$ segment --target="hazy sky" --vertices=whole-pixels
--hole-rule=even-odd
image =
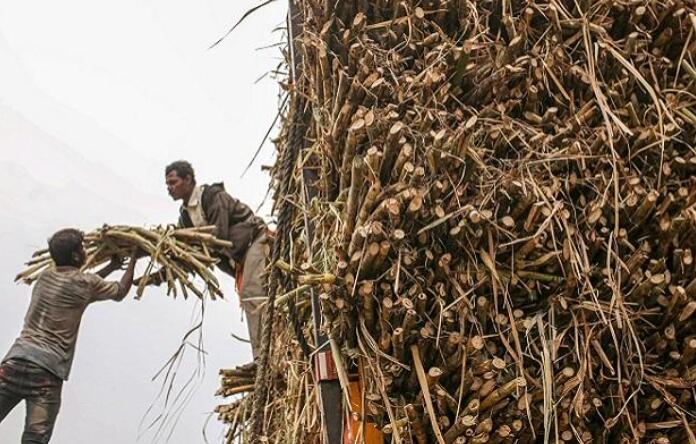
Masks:
[[[0,299],[0,356],[4,354],[19,332],[31,289],[11,282],[23,262],[56,229],[71,225],[90,230],[104,223],[154,224],[175,221],[178,207],[166,196],[162,167],[171,160],[186,158],[195,165],[200,182],[225,181],[228,190],[254,207],[262,203],[269,179],[259,166],[273,162],[273,148],[267,143],[257,164],[244,178],[240,177],[278,109],[278,87],[272,78],[255,81],[279,65],[279,48],[256,50],[280,41],[286,3],[280,0],[253,16],[218,47],[207,50],[245,11],[259,2],[248,0],[123,0],[116,2],[77,0],[50,1],[0,0],[0,195]],[[150,380],[177,349],[184,334],[197,322],[201,308],[194,300],[172,300],[156,289],[147,292],[143,300],[91,306],[85,313],[71,379],[64,385],[63,402],[52,444],[153,442],[154,433],[145,433],[138,442],[139,425],[161,385]],[[204,442],[203,429],[209,414],[220,400],[213,396],[218,384],[217,370],[250,360],[249,347],[232,339],[231,334],[247,336],[231,278],[222,277],[229,300],[206,304],[204,343],[207,354],[204,374],[193,373],[199,363],[195,349],[186,347],[176,386],[181,388],[191,376],[196,389],[168,442],[186,444]],[[19,442],[25,409],[21,404],[0,426],[0,443]],[[212,417],[206,428],[209,443],[220,443],[224,428]],[[148,418],[163,412],[159,402]]]

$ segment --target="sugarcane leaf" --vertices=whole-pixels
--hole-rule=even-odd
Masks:
[[[261,4],[254,7],[245,12],[241,18],[237,22],[234,26],[233,26],[219,39],[207,49],[211,49],[216,46],[220,43],[228,36],[247,18],[257,11],[271,3],[276,0],[267,0]]]

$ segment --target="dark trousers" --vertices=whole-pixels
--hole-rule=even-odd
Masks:
[[[45,444],[49,442],[59,410],[61,402],[62,380],[56,376],[31,362],[20,360],[10,360],[0,365],[0,423],[6,417],[15,406],[23,400],[26,402],[26,415],[24,432],[21,439],[21,444]]]

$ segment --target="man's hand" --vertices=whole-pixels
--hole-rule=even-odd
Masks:
[[[109,264],[108,265],[109,269],[114,270],[114,271],[122,268],[123,263],[124,261],[125,260],[117,255],[113,255]]]
[[[123,263],[123,259],[116,255],[113,255],[109,263],[100,270],[95,273],[102,278],[105,278],[115,271],[121,269]]]
[[[163,269],[158,272],[152,274],[147,277],[147,285],[160,286],[163,282],[165,278],[165,273]],[[134,280],[134,285],[140,287],[141,283],[145,278],[145,276],[142,276]]]

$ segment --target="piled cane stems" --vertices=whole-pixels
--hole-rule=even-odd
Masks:
[[[472,1],[460,0],[296,1],[303,14],[304,32],[297,38],[304,65],[291,93],[307,100],[310,118],[305,148],[293,177],[296,193],[275,198],[294,202],[293,249],[282,265],[294,286],[277,290],[308,304],[309,288],[320,293],[324,325],[346,373],[362,370],[364,409],[353,416],[376,425],[394,443],[474,443],[601,442],[696,443],[696,272],[693,255],[696,244],[696,59],[696,4],[692,1]],[[266,408],[268,442],[295,442],[293,432],[303,426],[314,439],[319,425],[308,361],[298,352],[289,327],[274,342],[275,361],[288,370],[274,372],[274,402]],[[313,220],[315,244],[306,245],[305,220]],[[319,196],[308,205],[302,205],[306,186]],[[303,183],[303,169],[316,173],[317,182]],[[276,326],[288,326],[280,313]]]
[[[128,259],[135,249],[150,257],[150,261],[143,276],[138,283],[137,298],[141,297],[146,286],[154,281],[167,283],[167,294],[176,297],[180,292],[186,299],[190,291],[200,298],[204,298],[206,289],[212,299],[223,296],[218,281],[211,268],[220,260],[216,253],[219,249],[233,246],[230,242],[214,237],[215,226],[195,228],[177,228],[173,226],[156,227],[151,229],[131,226],[105,226],[84,235],[85,249],[87,256],[83,270],[95,269],[109,262],[115,257],[122,260]],[[27,268],[16,276],[15,281],[21,281],[31,285],[43,271],[54,266],[48,250],[41,250],[34,253],[32,258],[26,263]],[[192,276],[200,278],[206,286],[202,289],[197,286]]]

